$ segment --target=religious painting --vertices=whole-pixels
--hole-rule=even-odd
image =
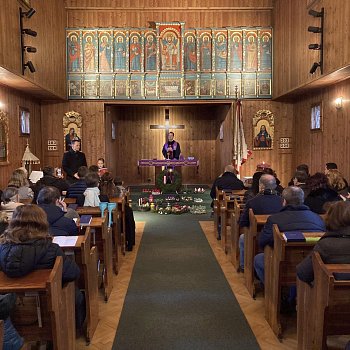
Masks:
[[[83,94],[85,98],[95,98],[97,97],[98,83],[98,77],[94,75],[87,75],[85,76],[84,85]]]
[[[19,120],[20,132],[20,136],[29,136],[30,134],[30,113],[29,109],[22,107],[19,106]]]
[[[227,38],[227,33],[228,32],[220,30],[222,31],[214,31],[214,47],[215,61],[214,59],[215,65],[215,71],[218,72],[225,72],[227,69],[227,59],[228,55]]]
[[[184,70],[187,71],[196,71],[197,69],[197,47],[196,34],[194,30],[192,31],[187,31],[185,32],[184,43]]]
[[[114,82],[113,75],[100,75],[100,76],[99,97],[108,98],[112,98],[113,96],[113,90]]]
[[[193,97],[197,95],[197,91],[198,81],[197,75],[193,74],[194,75],[186,75],[184,81],[184,92],[185,96],[193,96]]]
[[[8,113],[4,112],[5,111],[0,111],[0,164],[8,164],[8,152],[9,132],[9,124]]]
[[[139,98],[143,97],[143,76],[139,75],[132,75],[130,79],[130,97]]]
[[[320,102],[311,106],[311,131],[321,131],[322,129],[322,106],[321,102]]]
[[[127,37],[125,32],[121,31],[116,31],[114,34],[114,71],[119,72],[124,72],[128,71],[129,65],[128,66],[129,60],[129,54]]]
[[[200,31],[199,41],[200,57],[200,70],[204,72],[207,71],[211,71],[212,67],[212,44],[211,31]]]
[[[178,76],[172,75],[166,76],[168,75],[164,75],[160,77],[159,83],[160,97],[173,98],[178,98],[182,96],[182,89],[181,78]]]
[[[157,75],[153,75],[147,74],[144,81],[145,85],[145,96],[146,98],[155,97],[153,98],[157,97],[158,93],[157,92],[158,88],[157,81]]]
[[[128,76],[124,74],[125,75],[116,75],[115,80],[115,98],[123,98],[125,99],[128,95],[129,97],[128,88]]]
[[[225,97],[226,95],[226,74],[215,74],[214,77],[214,96],[220,98]]]
[[[271,90],[272,86],[271,75],[269,74],[259,74],[258,77],[258,96],[261,97],[267,97],[271,96],[272,91]]]
[[[80,59],[81,49],[81,44],[80,33],[77,31],[71,31],[67,32],[67,66],[68,72],[80,72],[81,70],[81,63]]]
[[[83,33],[83,54],[84,72],[93,72],[97,71],[97,46],[96,33],[92,31],[86,31],[84,32]]]
[[[239,73],[232,73],[227,75],[228,83],[228,92],[229,96],[233,97],[241,97],[242,95],[242,75]],[[236,92],[239,95],[237,96],[236,96]]]
[[[257,71],[258,65],[258,40],[257,31],[245,31],[245,36],[244,43],[245,47],[244,68],[245,71]]]
[[[69,97],[81,97],[82,95],[82,86],[81,79],[82,79],[81,75],[71,75],[69,76],[68,85],[68,93]]]
[[[160,62],[162,71],[179,71],[181,66],[180,64],[181,60],[180,61],[181,53],[181,48],[180,44],[181,42],[180,37],[180,33],[178,33],[176,29],[172,28],[165,28],[160,34],[160,52],[161,58]]]
[[[260,49],[259,70],[262,71],[271,71],[272,67],[272,35],[271,30],[262,30],[260,31],[259,32],[260,44],[259,49]]]
[[[229,70],[232,71],[242,71],[243,63],[243,50],[242,31],[233,30],[229,30]]]
[[[100,31],[98,32],[99,42],[99,71],[102,72],[110,72],[113,70],[112,59],[112,40],[113,36],[112,35],[112,31]]]
[[[130,72],[141,72],[143,69],[142,63],[143,61],[142,42],[142,38],[140,33],[136,32],[132,32],[130,33],[129,42],[129,56]]]
[[[250,98],[255,97],[257,96],[256,81],[256,74],[254,73],[250,73],[248,74],[244,74],[242,75],[243,91],[243,96],[246,98]]]
[[[69,151],[71,142],[73,140],[79,140],[81,143],[82,135],[82,116],[77,112],[73,111],[69,111],[64,114],[63,119],[63,140],[65,147],[65,151]]]
[[[273,149],[274,133],[274,116],[272,112],[268,110],[259,110],[253,118],[253,150],[260,150]]]
[[[202,74],[200,78],[200,82],[199,91],[200,96],[211,96],[212,94],[212,84],[211,74]]]
[[[145,70],[147,72],[152,72],[157,70],[157,53],[158,49],[157,46],[156,33],[152,31],[150,32],[146,32],[145,35],[145,46],[144,50]]]

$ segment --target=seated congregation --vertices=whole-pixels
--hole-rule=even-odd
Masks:
[[[238,179],[234,167],[227,166],[224,173],[215,180],[211,193],[213,200],[215,233],[223,248],[237,271],[244,273],[244,280],[249,294],[253,297],[252,302],[258,295],[265,299],[265,318],[276,336],[281,339],[283,337],[286,323],[282,324],[281,316],[286,313],[297,322],[297,333],[298,349],[326,348],[328,335],[350,335],[350,297],[345,297],[345,292],[350,296],[350,193],[347,181],[339,171],[335,163],[327,163],[324,172],[316,172],[312,176],[306,163],[298,166],[287,188],[282,188],[275,172],[269,168],[260,168],[253,174],[251,187],[246,186]],[[341,288],[337,286],[342,284],[343,296],[333,302],[332,297],[337,298],[336,291],[326,295],[330,288]],[[315,268],[319,271],[330,271],[322,280],[319,274],[314,275]],[[321,305],[311,299],[325,300],[325,311],[320,311]],[[337,328],[330,324],[338,318],[341,325]],[[315,282],[319,287],[322,282],[322,292],[314,290]],[[321,313],[322,317],[316,319],[312,316]],[[307,324],[309,335],[303,330]]]
[[[4,335],[3,349],[20,349],[25,342],[36,340],[47,341],[55,348],[73,348],[76,331],[86,337],[88,343],[96,328],[98,320],[98,287],[103,286],[106,291],[108,278],[108,292],[104,294],[107,302],[112,288],[111,277],[112,269],[117,274],[120,267],[120,260],[125,251],[131,251],[135,243],[135,224],[133,212],[126,199],[127,191],[123,186],[123,181],[107,171],[99,175],[99,168],[82,166],[78,170],[78,178],[70,183],[61,176],[57,176],[54,167],[46,166],[43,170],[43,177],[34,184],[29,181],[27,171],[23,168],[15,169],[7,187],[1,191],[0,232],[0,318],[3,322]],[[39,307],[34,326],[39,325],[39,330],[24,331],[26,322],[24,316],[28,310],[23,311],[23,305],[27,306],[34,294],[34,304]],[[74,236],[76,244],[68,248],[55,239],[63,236]],[[80,226],[82,215],[88,212],[97,217],[91,224]],[[101,212],[100,203],[114,202],[112,216],[108,210]],[[50,285],[55,291],[55,296],[63,300],[59,305],[51,298],[54,294],[48,289]],[[40,331],[40,323],[49,324],[52,330]],[[26,294],[26,289],[30,284],[37,293]],[[71,329],[72,337],[62,335],[67,327]],[[72,323],[68,323],[60,313],[64,313]],[[60,286],[53,283],[57,276]],[[46,298],[41,299],[46,290]]]

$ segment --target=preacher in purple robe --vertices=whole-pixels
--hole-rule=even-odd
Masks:
[[[169,132],[168,136],[168,140],[164,145],[162,151],[164,158],[169,159],[179,159],[181,152],[180,148],[180,144],[174,140],[174,134],[173,132]]]

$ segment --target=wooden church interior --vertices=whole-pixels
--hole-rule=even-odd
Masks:
[[[272,98],[265,99],[251,98],[242,100],[244,133],[248,148],[254,152],[240,170],[240,176],[252,176],[259,162],[267,162],[275,170],[283,186],[287,186],[297,165],[304,163],[309,165],[310,173],[323,172],[326,162],[335,162],[345,178],[350,180],[350,163],[347,155],[350,145],[350,56],[347,32],[350,24],[350,2],[338,0],[192,0],[164,1],[136,0],[123,1],[115,0],[3,0],[0,15],[1,28],[0,43],[0,120],[4,132],[0,142],[7,142],[7,156],[0,163],[0,188],[5,188],[12,172],[22,165],[22,156],[28,142],[32,153],[40,159],[40,164],[33,164],[31,169],[38,170],[47,165],[60,168],[65,146],[62,122],[65,113],[73,111],[82,115],[81,140],[88,165],[95,164],[98,158],[103,157],[111,172],[122,177],[128,185],[142,185],[152,183],[155,175],[152,167],[137,169],[138,159],[162,159],[161,149],[166,137],[165,129],[152,129],[150,125],[164,125],[167,112],[170,125],[184,125],[183,129],[173,130],[185,156],[194,156],[201,161],[198,170],[189,166],[182,170],[183,184],[211,185],[227,164],[231,164],[233,155],[235,106],[234,99],[201,99],[193,100],[69,99],[67,83],[66,28],[147,28],[151,22],[184,22],[186,28],[273,27]],[[283,343],[279,341],[264,319],[264,299],[259,297],[253,307],[250,296],[243,290],[244,276],[237,274],[216,239],[211,223],[207,238],[252,328],[262,349],[292,349],[299,348],[295,329],[287,331]],[[100,299],[100,322],[90,348],[95,349],[107,348],[112,345],[117,321],[110,322],[111,314],[120,314],[128,283],[138,249],[123,257],[123,265],[114,281],[113,300],[106,304]],[[274,114],[274,144],[272,149],[253,150],[253,119],[257,111],[267,110]],[[308,15],[309,9],[320,11],[324,8],[324,23],[322,73],[319,66],[312,75],[310,69],[314,62],[319,62],[320,50],[309,50],[308,45],[318,41],[318,36],[307,30],[308,26],[319,26],[319,18]],[[25,45],[37,48],[35,53],[25,52],[22,63],[19,7],[24,10],[35,9],[36,13],[31,18],[23,18],[24,26],[37,32],[37,37],[27,36]],[[311,106],[321,103],[322,126],[317,130],[310,130]],[[19,112],[21,108],[30,111],[30,133],[21,135]],[[71,348],[85,348],[85,341],[79,337]],[[35,72],[26,67],[22,73],[23,64],[29,60],[34,64]],[[281,138],[289,138],[288,148],[281,148]],[[142,223],[137,223],[137,239],[141,239]],[[342,105],[335,107],[336,98],[342,98]],[[110,132],[115,126],[115,136]],[[49,147],[52,140],[55,147]]]

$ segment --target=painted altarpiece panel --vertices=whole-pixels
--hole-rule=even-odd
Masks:
[[[129,69],[129,52],[128,35],[128,31],[118,30],[114,32],[114,71],[117,72],[127,72]]]
[[[258,31],[259,35],[259,63],[258,70],[266,72],[264,71],[270,72],[272,69],[272,30],[270,29],[268,30],[260,30]]]
[[[184,92],[185,96],[191,96],[193,97],[198,96],[198,86],[199,76],[196,74],[186,74],[184,78]]]
[[[129,95],[129,88],[128,75],[126,74],[117,74],[115,78],[115,98],[124,99],[128,97]]]
[[[228,66],[229,71],[234,72],[241,72],[243,68],[243,35],[242,31],[235,30],[231,29],[228,30],[229,48],[228,54],[229,68]]]
[[[245,30],[243,31],[244,47],[244,68],[243,66],[244,71],[257,71],[258,67],[258,38],[257,31],[255,30]]]
[[[83,31],[83,62],[84,72],[97,72],[98,70],[98,60],[97,56],[98,52],[97,37],[97,32],[95,31]]]
[[[144,60],[145,72],[153,72],[157,71],[157,61],[158,63],[157,55],[158,49],[156,32],[154,31],[147,31],[144,36],[145,40],[144,50]]]
[[[194,30],[186,30],[184,36],[184,71],[187,72],[192,72],[197,71],[197,44],[196,31]]]
[[[80,31],[67,31],[67,66],[68,72],[79,72],[82,70],[81,63],[81,38]]]
[[[199,54],[200,70],[203,72],[208,72],[212,70],[212,35],[211,31],[207,30],[198,30],[199,46]]]
[[[183,89],[182,88],[182,82],[181,75],[179,74],[162,74],[160,75],[159,86],[159,91],[160,97],[167,98],[181,98]]]
[[[113,70],[113,32],[111,31],[98,31],[99,45],[98,44],[99,52],[99,72],[112,72]]]
[[[219,30],[215,29],[214,31],[213,29],[213,48],[214,46],[213,54],[214,52],[213,59],[213,71],[220,72],[226,72],[227,70],[228,47],[227,42],[227,31],[225,30]]]
[[[131,31],[130,33],[129,42],[129,48],[130,72],[142,72],[144,67],[143,62],[143,42],[142,38],[141,33],[135,31]]]

